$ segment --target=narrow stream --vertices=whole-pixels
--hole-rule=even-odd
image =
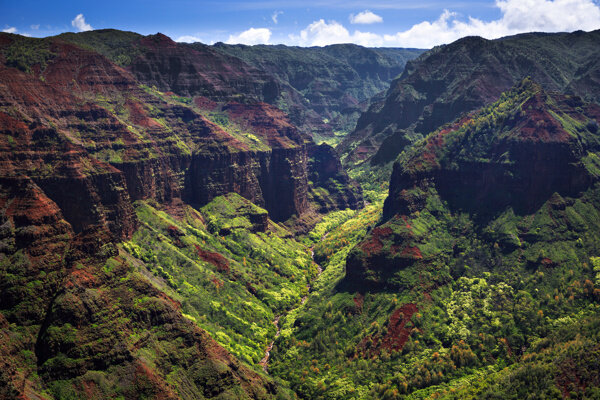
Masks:
[[[268,364],[270,357],[270,353],[274,345],[275,340],[280,336],[281,330],[279,325],[279,321],[282,315],[277,315],[272,323],[276,326],[277,330],[274,339],[270,342],[265,351],[265,355],[264,356],[259,363],[263,368],[264,372],[268,372]],[[307,300],[312,288],[308,282],[307,287],[308,294],[302,297],[299,307],[302,305],[304,305]],[[318,263],[317,266],[318,272],[316,279],[320,276],[323,271],[322,267]],[[311,254],[311,258],[314,263],[314,244],[310,249]],[[325,233],[321,238],[321,240],[325,239],[329,233]],[[288,313],[293,310],[294,309],[288,310]]]

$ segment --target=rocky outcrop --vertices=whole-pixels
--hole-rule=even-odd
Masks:
[[[43,148],[47,162],[39,155],[36,168],[32,160],[22,172],[36,177],[37,181],[63,209],[64,214],[77,232],[97,223],[115,224],[112,228],[119,237],[125,237],[132,232],[132,227],[118,227],[119,221],[128,221],[125,217],[128,200],[151,199],[166,203],[182,197],[197,205],[207,204],[214,197],[234,191],[266,208],[273,219],[281,221],[308,211],[307,147],[305,142],[309,140],[294,127],[283,112],[266,103],[223,103],[218,110],[233,126],[218,126],[201,114],[206,110],[183,106],[159,93],[140,89],[133,76],[98,54],[56,41],[51,41],[46,44],[53,57],[40,73],[44,80],[12,68],[2,68],[6,84],[0,89],[4,103],[21,113],[18,117],[7,115],[13,125],[24,118],[31,121],[24,131],[33,129],[34,133],[22,146],[30,146],[32,142]],[[93,177],[91,184],[75,179],[71,185],[56,173],[46,170],[43,178],[33,170],[48,168],[62,162],[80,165],[78,158],[85,158],[84,167],[92,165],[106,174]],[[173,44],[159,42],[157,52],[172,48]],[[103,201],[108,203],[101,209],[89,205]],[[111,194],[110,188],[128,192],[117,195]],[[17,137],[18,133],[7,130],[5,134]],[[75,177],[76,172],[63,173]],[[86,196],[84,200],[72,196]]]
[[[600,107],[592,103],[584,103],[581,98],[547,93],[538,85],[527,79],[505,95],[491,110],[499,115],[495,118],[489,116],[490,108],[465,117],[439,130],[428,138],[427,142],[409,155],[403,164],[396,164],[390,183],[390,195],[384,208],[384,218],[389,218],[408,209],[408,205],[402,206],[402,191],[416,185],[435,185],[437,191],[453,210],[463,210],[480,215],[492,215],[509,206],[520,215],[533,213],[555,192],[568,196],[574,196],[590,187],[596,176],[588,170],[589,163],[583,159],[591,151],[597,151],[600,147],[593,125],[600,116]],[[464,137],[458,150],[458,143],[450,141],[453,136]],[[569,124],[579,124],[578,129]]]
[[[35,398],[46,394],[49,386],[59,396],[62,389],[78,397],[109,397],[115,391],[129,397],[139,397],[140,391],[149,396],[168,399],[228,396],[240,398],[274,398],[277,389],[249,368],[241,364],[192,322],[182,316],[178,303],[153,287],[148,281],[135,273],[111,243],[112,239],[109,230],[95,229],[76,234],[62,215],[59,207],[30,178],[16,177],[12,178],[2,177],[0,181],[0,316],[0,395],[7,398],[26,397]],[[174,370],[185,379],[175,386],[167,376]],[[114,375],[121,378],[117,384],[113,380]]]
[[[0,33],[0,253],[0,366],[0,397],[36,396],[51,387],[57,393],[63,389],[75,396],[104,398],[116,395],[170,398],[272,398],[278,394],[275,384],[241,364],[194,323],[183,317],[178,303],[155,288],[132,268],[126,255],[119,255],[116,243],[129,239],[138,226],[132,204],[135,199],[152,199],[166,206],[183,198],[200,205],[228,192],[237,192],[266,208],[274,219],[282,220],[308,211],[307,140],[278,109],[256,100],[247,104],[227,100],[220,104],[217,117],[192,103],[140,84],[132,74],[99,54],[55,39],[37,40]],[[269,224],[267,212],[253,205],[247,216],[250,231],[265,232]],[[36,55],[31,59],[15,56],[15,51]],[[226,90],[252,90],[243,85]],[[217,88],[213,96],[227,96]],[[172,373],[182,378],[173,384]]]
[[[254,203],[267,209],[271,218],[277,221],[283,221],[295,214],[300,215],[308,209],[307,193],[306,152],[304,146],[290,149],[275,149],[263,152],[231,152],[221,148],[211,148],[200,151],[193,155],[190,166],[186,172],[185,197],[191,204],[206,204],[219,195],[235,192],[250,200]]]
[[[268,74],[246,64],[238,58],[220,53],[208,46],[198,44],[193,47],[176,43],[166,36],[160,33],[142,38],[136,45],[141,49],[139,56],[132,61],[127,67],[139,81],[149,86],[155,86],[161,91],[166,92],[171,91],[180,95],[189,97],[202,96],[220,101],[237,98],[241,94],[249,99],[273,102],[279,95],[280,88],[277,82]]]
[[[441,127],[402,155],[394,165],[389,194],[384,206],[383,223],[372,230],[362,242],[354,248],[347,259],[346,278],[349,284],[410,289],[416,281],[415,275],[427,270],[431,280],[427,285],[437,285],[434,272],[441,264],[454,265],[459,276],[465,264],[465,253],[472,252],[470,263],[490,267],[502,260],[507,263],[522,263],[526,260],[528,266],[546,263],[547,243],[559,241],[566,247],[584,248],[586,241],[575,242],[579,235],[595,234],[597,229],[591,221],[599,210],[595,200],[600,174],[598,155],[600,148],[597,121],[600,117],[600,108],[597,104],[584,102],[580,97],[547,92],[527,78],[510,91],[503,94],[497,102]],[[553,255],[552,263],[564,255],[560,251]],[[573,217],[576,208],[586,217]],[[576,207],[569,209],[575,202],[586,209]],[[596,245],[594,240],[589,240],[591,250]]]

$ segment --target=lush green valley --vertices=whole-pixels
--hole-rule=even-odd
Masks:
[[[596,367],[600,349],[596,341],[600,307],[597,254],[600,250],[597,169],[593,161],[599,148],[595,121],[599,107],[574,98],[545,94],[539,86],[526,80],[492,105],[440,129],[402,155],[396,163],[383,218],[368,218],[367,208],[332,232],[315,249],[315,256],[323,260],[322,290],[314,294],[294,320],[290,335],[278,340],[273,369],[292,382],[292,388],[306,398],[529,398],[560,398],[567,395],[592,399],[598,396]],[[536,182],[548,176],[529,168],[527,156],[518,154],[528,144],[546,143],[546,156],[583,169],[576,174],[589,174],[590,180],[583,193],[569,196],[546,190],[531,202],[536,211],[524,210],[528,198],[518,192],[518,180],[529,182],[524,193],[535,194]],[[512,171],[510,184],[497,179],[489,199],[482,186],[473,187],[471,160],[477,160],[479,170],[489,163]],[[584,150],[572,149],[579,163],[550,155],[552,144],[573,141]],[[531,137],[526,127],[538,122],[543,111],[545,124],[559,123],[541,137]],[[437,170],[470,174],[468,180],[431,179]],[[345,229],[356,224],[370,231],[365,238],[356,227]],[[345,275],[337,259],[340,254],[345,262]],[[566,172],[570,165],[560,164],[555,166]],[[509,147],[512,140],[518,147]]]

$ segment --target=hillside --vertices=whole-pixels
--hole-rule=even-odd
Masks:
[[[496,101],[502,93],[524,78],[529,76],[546,89],[580,96],[588,101],[600,101],[600,90],[598,50],[600,31],[550,34],[538,33],[525,34],[494,40],[488,40],[477,37],[467,37],[450,44],[437,47],[425,53],[415,60],[408,62],[405,70],[400,77],[393,82],[384,99],[371,105],[368,111],[362,114],[355,129],[340,145],[339,151],[348,155],[347,161],[353,163],[368,159],[375,163],[383,163],[391,161],[409,144],[462,114]]]
[[[500,399],[577,397],[594,399],[598,394],[598,304],[600,292],[598,278],[600,243],[599,165],[600,135],[597,124],[600,107],[574,96],[545,92],[538,84],[526,79],[488,106],[440,128],[408,150],[396,161],[381,222],[362,212],[332,233],[315,249],[326,268],[340,271],[339,252],[348,253],[344,269],[320,283],[321,289],[291,321],[290,332],[279,341],[273,369],[292,382],[292,388],[307,398],[462,398]],[[369,231],[363,239],[350,235],[358,222]]]

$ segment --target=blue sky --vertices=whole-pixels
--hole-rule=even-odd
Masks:
[[[307,46],[349,42],[371,46],[427,47],[450,42],[466,35],[477,35],[494,38],[527,31],[556,31],[591,30],[600,28],[600,5],[598,0],[480,0],[450,1],[422,0],[418,1],[388,0],[358,1],[291,0],[231,1],[152,0],[120,1],[64,1],[0,0],[0,30],[38,37],[53,35],[67,31],[113,28],[148,34],[160,32],[181,41],[261,43],[281,43]]]

